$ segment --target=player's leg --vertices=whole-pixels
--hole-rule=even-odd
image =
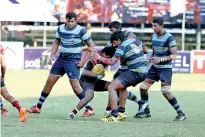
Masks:
[[[75,79],[70,79],[70,84],[77,97],[81,100],[82,99],[85,97],[84,92],[82,92],[83,90],[81,86],[80,85],[79,80]],[[94,110],[89,103],[85,105],[85,108],[90,110],[94,112]]]
[[[95,85],[94,90],[94,91],[101,92],[108,91],[108,87],[111,82],[109,81],[102,80],[98,80]],[[105,113],[104,114],[105,118],[106,117],[110,114],[111,111],[110,102],[108,98],[108,102]]]
[[[85,97],[85,93],[83,91],[82,87],[80,85],[79,80],[75,79],[70,79],[70,83],[72,88],[76,95],[79,99],[80,100],[84,98]],[[84,117],[86,115],[91,115],[89,114],[88,113],[92,112],[93,115],[95,112],[95,111],[89,103],[88,102],[85,106],[86,109],[82,116]]]
[[[184,120],[186,119],[186,115],[185,114],[180,107],[180,106],[175,96],[172,94],[170,89],[171,89],[172,72],[172,70],[170,69],[161,69],[159,70],[160,72],[161,87],[161,91],[163,95],[175,110],[176,111],[178,115],[174,118],[174,120],[179,121]]]
[[[139,101],[139,106],[137,114],[133,117],[136,118],[152,117],[151,116],[151,114],[149,109],[149,105],[146,105],[146,104],[148,101],[148,90],[150,87],[154,82],[154,81],[147,78],[142,82],[141,86],[140,84],[140,89],[141,101]]]
[[[88,103],[93,99],[94,95],[94,90],[92,89],[87,89],[85,90],[85,94],[84,98],[81,99],[77,105],[75,109],[73,109],[71,113],[70,113],[68,117],[69,119],[73,119],[77,113],[79,111]],[[86,112],[89,114],[84,114],[82,115],[86,115],[82,117],[86,117],[94,115],[93,111],[88,109]]]
[[[94,87],[96,82],[93,82],[83,78],[84,79],[80,79],[80,84],[83,90],[80,94],[82,94],[83,95],[78,104],[76,108],[76,110],[80,110],[82,106],[86,108],[84,112],[81,116],[82,117],[88,117],[94,115],[95,112],[94,107],[93,109],[89,103],[92,99],[94,96]],[[75,110],[74,111],[75,113]]]
[[[119,92],[119,89],[124,89],[125,87],[117,77],[116,79],[114,79],[108,87],[109,97],[110,102],[111,104],[111,108],[112,110],[109,116],[106,117],[101,119],[102,121],[107,122],[115,122],[119,120],[118,117],[118,102],[117,89]],[[126,96],[126,94],[121,94],[124,95]],[[124,108],[123,108],[124,110],[126,109]]]
[[[43,104],[49,95],[53,87],[60,77],[64,75],[65,73],[64,69],[61,63],[60,56],[55,62],[52,67],[49,75],[47,79],[45,84],[38,101],[37,104],[32,107],[27,109],[28,112],[31,113],[40,113],[41,111],[41,107],[42,109]]]
[[[149,99],[148,92],[149,88],[151,87],[154,82],[159,80],[159,78],[157,74],[157,69],[153,66],[151,66],[149,70],[145,80],[144,80],[140,86],[140,92],[141,100],[145,102],[149,102],[148,99]],[[150,110],[148,105],[144,110],[145,111],[142,111],[144,106],[147,106],[143,104],[145,103],[141,103],[140,102],[139,107],[137,114],[133,117],[136,118],[140,118],[151,117],[151,115]]]
[[[70,61],[65,64],[64,63],[64,68],[66,72],[70,82],[70,84],[73,90],[76,95],[80,100],[84,98],[85,95],[84,94],[82,91],[83,91],[82,86],[81,88],[79,80],[80,74],[80,68],[78,68],[76,64],[78,64],[76,63],[80,61],[78,60],[72,60]],[[91,111],[93,111],[94,114],[95,112],[95,111],[88,102],[85,107]]]
[[[0,96],[0,101],[1,113],[3,115],[8,115],[8,113],[9,113],[7,109],[4,108],[3,102]]]
[[[118,100],[119,104],[118,109],[118,117],[119,115],[118,119],[121,120],[125,120],[127,118],[127,114],[125,112],[125,108],[127,97],[127,91],[125,87],[124,89],[122,89],[118,90],[119,96],[119,100],[118,98],[119,102]]]
[[[110,114],[112,110],[111,106],[111,102],[109,98],[109,95],[108,97],[108,101],[105,113],[104,114],[104,118],[105,118],[110,115]],[[125,71],[126,70],[120,70],[120,69],[114,74],[113,79],[116,79],[119,75]],[[105,86],[104,88],[107,92],[108,90],[108,86],[109,86],[111,82],[106,83],[104,84]],[[96,87],[98,87],[99,84],[99,86],[103,84],[104,83],[99,83],[98,85],[96,84]],[[119,96],[119,93],[117,93],[117,96]]]
[[[120,74],[116,79],[114,79],[108,87],[109,97],[109,99],[111,103],[111,109],[112,107],[111,115],[101,120],[104,121],[116,121],[116,116],[118,121],[119,120],[118,111],[118,102],[117,91],[120,92],[120,105],[119,107],[120,109],[125,111],[126,97],[127,99],[127,93],[125,89],[130,86],[134,86],[141,82],[143,79],[144,81],[145,74],[141,74],[144,76],[142,77],[138,77],[139,75],[139,73],[128,70],[126,70]]]
[[[19,112],[21,122],[25,122],[27,119],[26,109],[25,109],[22,107],[21,106],[17,100],[12,96],[10,95],[5,85],[5,83],[3,87],[1,87],[1,95],[8,101],[14,106],[12,107],[15,107]]]

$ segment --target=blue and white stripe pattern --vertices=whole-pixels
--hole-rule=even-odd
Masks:
[[[56,39],[60,41],[60,53],[65,53],[68,58],[73,58],[80,59],[81,57],[81,49],[86,45],[84,44],[90,40],[91,40],[90,34],[89,34],[85,28],[77,24],[74,28],[71,29],[66,27],[66,24],[63,24],[58,27],[55,38]]]
[[[176,41],[175,41],[173,36],[169,33],[165,31],[164,32],[162,36],[158,36],[157,34],[153,34],[152,37],[152,47],[154,50],[154,56],[156,57],[160,57],[158,58],[169,56],[171,54],[170,51],[171,48],[176,48]],[[172,68],[172,63],[171,61],[169,62],[165,62],[153,65],[157,68]]]
[[[147,73],[148,69],[147,68],[147,61],[146,61],[142,47],[142,42],[138,40],[134,39],[128,39],[124,41],[123,42],[117,49],[114,56],[117,58],[120,58],[121,65],[120,69],[128,69],[135,72],[143,73]]]

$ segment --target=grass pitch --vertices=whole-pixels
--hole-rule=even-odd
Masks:
[[[78,100],[73,93],[68,81],[67,76],[65,76],[57,83],[52,92],[44,104],[41,114],[28,114],[28,121],[24,123],[19,122],[18,113],[8,102],[4,101],[5,106],[9,111],[9,116],[1,116],[1,136],[4,137],[139,137],[197,137],[205,137],[205,111],[204,107],[205,101],[205,75],[178,74],[174,74],[173,79],[173,85],[172,90],[179,102],[182,108],[186,113],[188,118],[186,121],[178,122],[172,121],[176,113],[167,101],[162,97],[160,90],[160,84],[156,83],[150,90],[150,107],[152,114],[152,118],[142,119],[137,119],[133,118],[137,110],[138,106],[133,102],[127,100],[126,110],[128,114],[128,119],[122,122],[116,123],[104,123],[100,121],[103,115],[107,100],[107,93],[95,93],[95,99],[91,102],[97,113],[92,117],[86,118],[79,117],[83,112],[83,110],[79,112],[75,119],[71,121],[66,119],[67,114],[76,106]],[[9,70],[7,73],[6,84],[11,94],[17,98],[23,106],[27,108],[37,103],[39,96],[48,74],[48,71],[41,71]],[[128,88],[131,90],[139,97],[139,91],[138,93],[139,86],[132,88]],[[113,73],[109,71],[104,79],[111,80]]]

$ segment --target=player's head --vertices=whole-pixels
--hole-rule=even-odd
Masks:
[[[68,12],[66,15],[67,26],[68,28],[72,28],[75,27],[75,26],[77,22],[77,15],[73,12]]]
[[[118,31],[122,29],[121,23],[117,21],[114,21],[110,23],[108,27],[109,27],[110,32],[112,33],[116,31]]]
[[[113,33],[110,38],[110,41],[113,47],[117,47],[125,40],[125,36],[123,32],[121,31],[117,31]]]
[[[163,17],[157,17],[159,18],[155,18],[153,21],[152,25],[153,29],[156,34],[159,34],[163,32],[164,22]]]
[[[102,49],[102,57],[107,58],[112,58],[114,55],[116,50],[117,49],[111,46],[109,46]]]

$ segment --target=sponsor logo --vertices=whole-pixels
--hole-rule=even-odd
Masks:
[[[193,73],[205,73],[205,51],[194,51],[193,54]]]

